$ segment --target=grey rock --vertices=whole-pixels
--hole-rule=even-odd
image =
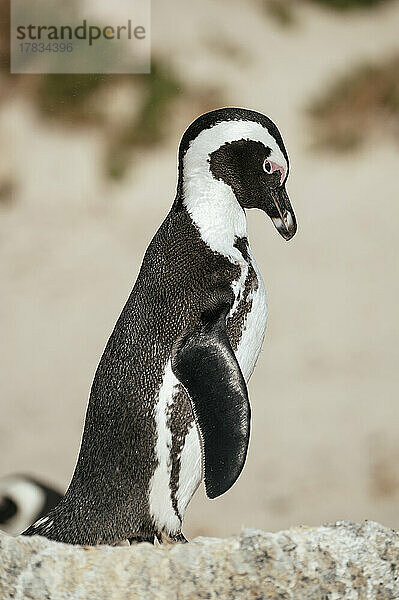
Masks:
[[[145,543],[129,547],[79,547],[53,542],[41,537],[13,537],[0,533],[0,600],[29,600],[106,600],[139,599],[154,600],[222,599],[247,600],[311,600],[391,600],[399,598],[399,533],[371,521],[360,525],[339,521],[335,525],[310,528],[300,527],[277,533],[267,533],[256,530],[245,530],[238,536],[225,539],[198,538],[190,543],[155,547]]]

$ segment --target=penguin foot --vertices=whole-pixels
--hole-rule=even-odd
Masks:
[[[188,540],[187,540],[182,532],[179,533],[175,535],[169,537],[172,543],[188,543]]]
[[[160,532],[162,533],[158,533],[157,532],[156,537],[160,545],[164,543],[167,544],[184,543],[188,543],[188,541],[185,537],[182,532],[181,532],[174,534],[168,534],[164,531]]]

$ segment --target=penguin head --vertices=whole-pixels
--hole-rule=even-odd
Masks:
[[[0,478],[0,529],[12,535],[18,535],[23,531],[37,519],[44,515],[56,505],[61,500],[62,496],[56,491],[34,478],[26,475],[15,474],[6,476]]]
[[[289,169],[289,160],[282,138],[275,124],[263,114],[242,108],[223,108],[203,114],[192,123],[184,134],[179,147],[179,180],[178,193],[184,198],[189,186],[205,189],[212,180],[220,185],[227,186],[243,209],[258,208],[267,213],[284,239],[289,241],[297,231],[296,219],[286,189],[286,185]]]

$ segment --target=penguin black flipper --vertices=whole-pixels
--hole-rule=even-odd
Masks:
[[[214,498],[224,493],[235,483],[243,468],[248,448],[250,429],[250,407],[246,383],[230,343],[226,329],[226,318],[232,306],[227,302],[223,302],[208,310],[204,311],[198,324],[190,331],[183,333],[175,343],[172,355],[172,370],[177,378],[185,388],[190,398],[196,423],[201,435],[204,459],[204,477],[206,493],[209,498]]]

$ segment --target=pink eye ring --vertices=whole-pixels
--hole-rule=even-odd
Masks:
[[[271,174],[277,171],[281,172],[280,173],[280,186],[283,182],[285,177],[285,168],[272,161],[268,160],[270,159],[265,159],[263,163],[263,169],[267,174]]]

